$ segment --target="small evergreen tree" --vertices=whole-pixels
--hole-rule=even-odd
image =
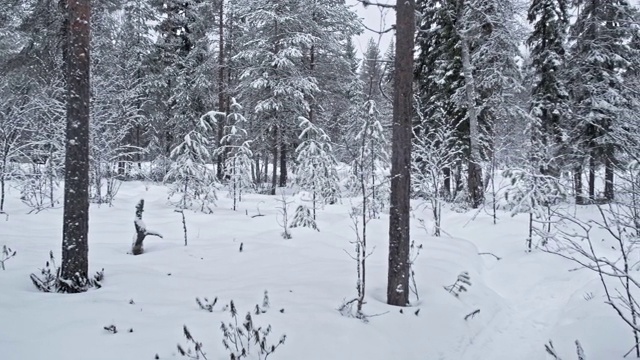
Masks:
[[[212,212],[211,205],[215,204],[217,183],[215,176],[212,170],[207,167],[207,162],[212,158],[209,149],[210,143],[205,134],[211,131],[211,127],[202,117],[194,129],[184,136],[183,141],[172,149],[170,156],[173,161],[170,169],[165,178],[165,182],[171,182],[169,196],[170,201],[176,194],[180,195],[178,202],[172,203],[182,210],[190,208],[205,212]]]
[[[447,124],[434,124],[429,129],[425,126],[428,122],[422,121],[422,125],[414,127],[414,134],[420,132],[421,136],[414,135],[412,157],[412,186],[414,193],[428,201],[432,211],[434,223],[434,236],[441,236],[442,204],[448,196],[448,191],[445,186],[444,170],[452,167],[460,156],[462,151],[457,139],[455,128]]]
[[[250,147],[252,142],[251,140],[246,140],[248,132],[244,129],[246,121],[245,117],[241,114],[242,108],[240,104],[236,102],[235,98],[231,98],[230,112],[227,118],[226,134],[222,137],[220,146],[216,152],[216,156],[225,153],[224,172],[224,176],[228,181],[229,193],[233,198],[233,210],[235,211],[237,207],[237,203],[242,200],[242,192],[249,189],[253,188],[252,169],[252,161],[253,153]]]
[[[369,100],[364,103],[359,112],[361,124],[360,130],[355,136],[354,141],[357,145],[357,152],[351,164],[351,175],[348,183],[348,187],[352,193],[362,197],[363,202],[359,209],[366,213],[369,218],[378,218],[381,211],[388,202],[389,198],[389,183],[385,174],[389,168],[389,155],[387,151],[388,146],[375,101]]]
[[[312,198],[312,211],[313,219],[316,220],[316,211],[318,207],[318,203],[323,204],[332,204],[338,201],[339,193],[339,181],[336,169],[337,162],[334,157],[330,138],[322,129],[305,118],[301,118],[300,126],[303,130],[298,138],[304,141],[296,148],[298,165],[296,172],[296,182],[301,188],[311,192]]]

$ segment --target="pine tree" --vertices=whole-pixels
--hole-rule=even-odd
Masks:
[[[374,39],[370,38],[367,43],[367,47],[363,55],[362,66],[360,72],[361,79],[364,85],[364,94],[365,98],[364,101],[373,100],[378,104],[382,104],[382,96],[380,92],[380,84],[382,83],[383,73],[383,65],[379,47]]]
[[[455,14],[458,14],[459,0],[444,0],[440,1],[418,0],[420,17],[419,30],[416,40],[418,51],[415,71],[417,86],[417,96],[420,102],[420,121],[414,124],[415,137],[420,137],[436,128],[441,124],[455,128],[460,144],[467,138],[466,134],[468,130],[464,121],[466,117],[466,108],[460,105],[459,94],[464,85],[464,78],[462,74],[462,66],[459,42],[460,38],[456,30]],[[453,168],[443,168],[443,175],[444,179],[443,190],[448,196],[453,188],[451,183]],[[460,176],[455,176],[456,180],[453,195],[456,196],[461,184],[459,180]],[[460,168],[456,164],[456,174],[460,174]],[[458,149],[449,149],[456,154]]]
[[[149,0],[141,1],[126,1],[123,6],[122,24],[116,30],[117,59],[119,60],[118,73],[122,78],[122,95],[133,108],[128,117],[132,125],[124,144],[138,150],[146,149],[148,142],[148,134],[150,126],[150,112],[147,106],[150,101],[149,90],[153,87],[151,74],[150,59],[151,54],[154,49],[154,44],[150,35],[153,30],[152,24],[157,21],[157,14],[151,5]],[[130,155],[128,160],[136,160],[140,169],[143,154],[140,150]]]
[[[299,139],[302,141],[296,150],[298,164],[296,170],[296,183],[303,189],[311,192],[312,198],[312,212],[313,220],[316,220],[316,211],[319,204],[332,204],[337,202],[339,195],[339,180],[336,168],[337,162],[333,155],[333,151],[330,139],[323,130],[311,122],[307,119],[302,118],[300,125],[302,129]]]
[[[380,115],[374,100],[368,100],[361,106],[358,132],[354,136],[353,141],[357,144],[355,157],[351,163],[351,174],[347,186],[354,196],[360,197],[364,201],[359,208],[369,219],[379,218],[380,213],[389,201],[389,184],[385,174],[389,170],[390,158],[388,151],[389,145],[380,119]]]
[[[193,129],[185,135],[182,142],[172,149],[170,156],[173,161],[170,169],[165,178],[165,182],[171,182],[169,197],[170,201],[176,193],[180,196],[177,202],[173,202],[180,210],[191,209],[207,212],[212,212],[211,205],[215,205],[217,183],[215,175],[212,170],[207,167],[207,163],[211,160],[210,145],[207,134],[211,132],[211,127],[202,117]]]
[[[638,25],[637,12],[627,0],[577,0],[574,4],[580,8],[575,22],[571,27],[571,70],[569,76],[571,102],[573,113],[573,123],[570,127],[571,142],[579,144],[580,155],[590,158],[589,183],[589,197],[594,198],[595,169],[596,165],[604,162],[605,172],[604,198],[611,201],[614,196],[613,184],[614,180],[614,169],[617,165],[615,130],[621,125],[620,120],[630,117],[632,112],[636,111],[633,91],[628,90],[625,80],[637,69],[638,49],[632,47],[631,40]]]
[[[286,185],[288,152],[291,142],[291,131],[295,125],[291,123],[300,116],[306,116],[310,110],[309,98],[319,91],[316,79],[305,71],[303,64],[305,53],[315,44],[315,37],[305,30],[307,25],[302,2],[295,0],[279,1],[248,0],[237,4],[236,16],[243,18],[243,37],[237,40],[243,46],[235,57],[242,65],[240,77],[242,91],[241,96],[243,102],[255,104],[254,112],[261,118],[260,130],[271,143],[273,166],[271,195],[275,195],[276,185]],[[280,168],[280,177],[278,182],[277,175]]]
[[[247,139],[248,134],[244,127],[246,126],[246,120],[242,113],[242,106],[236,102],[235,98],[230,98],[230,112],[227,116],[225,135],[221,140],[220,146],[215,153],[226,152],[224,167],[224,177],[227,181],[230,194],[233,198],[233,210],[235,211],[237,207],[237,203],[242,200],[242,192],[252,188],[253,187],[252,170],[252,158],[253,154],[251,148],[252,141]]]
[[[568,117],[568,94],[563,76],[566,71],[566,54],[565,47],[569,22],[568,17],[568,4],[566,0],[533,0],[528,12],[528,19],[535,29],[526,42],[530,49],[532,65],[535,77],[531,97],[530,113],[535,122],[534,126],[540,134],[535,137],[539,138],[540,150],[555,148],[562,143],[562,119]],[[547,173],[557,174],[557,165],[555,169],[544,169]],[[556,155],[552,152],[546,160],[551,162]]]
[[[165,171],[163,163],[168,156],[176,141],[189,131],[188,124],[213,106],[207,90],[213,86],[209,81],[214,76],[208,72],[215,67],[207,65],[211,55],[208,49],[207,19],[213,15],[212,2],[201,0],[182,1],[176,0],[153,0],[153,5],[161,20],[156,27],[158,37],[155,50],[152,54],[153,69],[151,95],[156,99],[153,120],[152,148],[159,157],[161,175]]]
[[[89,282],[88,271],[89,171],[89,154],[90,82],[90,29],[91,7],[89,0],[68,0],[67,6],[68,10],[69,28],[67,43],[67,61],[66,66],[68,86],[65,176],[65,187],[63,225],[62,260],[60,278],[63,292],[85,292]]]
[[[416,5],[414,0],[398,0],[395,7],[396,13],[396,53],[394,67],[393,125],[391,164],[391,170],[389,234],[389,250],[387,296],[387,304],[405,307],[409,302],[410,252],[410,181],[413,96],[413,59],[415,27],[415,13]]]

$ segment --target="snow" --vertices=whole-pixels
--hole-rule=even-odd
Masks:
[[[3,360],[146,359],[179,359],[176,344],[187,345],[181,329],[185,324],[197,341],[202,342],[208,359],[228,359],[221,342],[220,323],[231,318],[221,307],[233,299],[241,315],[262,303],[264,290],[268,291],[271,307],[266,313],[254,316],[255,324],[274,328],[269,341],[275,343],[283,333],[288,339],[269,359],[432,360],[547,360],[543,345],[551,340],[563,359],[575,359],[574,340],[579,339],[589,359],[619,360],[632,345],[632,334],[605,303],[597,276],[560,257],[538,251],[526,252],[527,214],[510,217],[508,212],[500,212],[497,226],[486,213],[443,211],[442,229],[451,237],[433,238],[414,220],[411,237],[425,247],[414,264],[420,300],[403,310],[385,304],[388,224],[386,217],[369,222],[369,248],[376,247],[367,262],[367,293],[364,311],[370,317],[368,323],[340,315],[336,308],[356,295],[355,262],[347,255],[355,238],[348,215],[350,202],[344,199],[341,205],[328,205],[317,213],[320,232],[306,228],[291,228],[293,239],[283,240],[277,220],[280,197],[245,194],[237,212],[231,210],[232,200],[222,194],[213,214],[185,212],[189,234],[189,245],[184,247],[181,218],[167,202],[167,189],[159,185],[132,182],[124,183],[112,207],[92,205],[90,216],[90,271],[106,270],[102,289],[71,295],[38,293],[28,276],[39,271],[53,249],[58,263],[62,228],[62,208],[29,215],[16,190],[11,189],[6,207],[10,220],[0,222],[0,243],[18,251],[16,256],[5,263],[6,271],[0,271],[0,356]],[[146,239],[144,255],[129,255],[136,202],[145,198],[144,221],[166,237]],[[471,286],[457,298],[445,290],[463,270],[470,273]],[[212,313],[200,309],[194,298],[220,298]],[[287,188],[292,210],[304,200]],[[414,211],[415,219],[424,218],[429,226],[429,210]],[[594,215],[595,209],[584,207],[576,210],[587,216]],[[115,335],[102,328],[114,325],[118,331]],[[467,320],[463,318],[478,308],[481,312]],[[489,251],[502,259],[481,254]],[[263,216],[256,216],[258,203]]]

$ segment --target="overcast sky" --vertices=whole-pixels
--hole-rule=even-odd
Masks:
[[[346,0],[349,5],[353,7],[364,23],[368,27],[380,31],[384,31],[394,24],[395,20],[395,14],[392,9],[382,9],[376,6],[369,6],[365,8],[358,0]],[[365,29],[363,33],[355,39],[355,46],[362,55],[366,47],[369,38],[372,38],[379,43],[381,54],[385,53],[395,33],[391,32],[380,35],[374,32]],[[388,4],[395,4],[396,0],[371,0],[369,1]],[[640,8],[640,0],[631,0],[631,2]]]
[[[392,9],[387,8],[383,9],[376,6],[368,6],[366,9],[361,3],[356,0],[347,0],[347,4],[351,5],[356,11],[358,15],[362,18],[365,25],[370,28],[379,31],[383,31],[392,26],[395,21],[395,14]],[[382,54],[385,53],[394,35],[392,31],[381,35],[365,29],[363,33],[355,39],[355,45],[359,52],[363,53],[366,48],[369,38],[372,38],[381,45],[379,45]],[[370,0],[373,2],[395,4],[395,0]]]

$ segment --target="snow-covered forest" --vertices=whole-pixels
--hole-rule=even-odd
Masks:
[[[173,0],[0,0],[0,358],[9,360],[108,359],[362,359],[495,360],[640,359],[640,7],[632,0]],[[361,18],[364,9],[377,9],[390,23],[372,30]],[[364,35],[369,40],[363,48],[355,42]]]

